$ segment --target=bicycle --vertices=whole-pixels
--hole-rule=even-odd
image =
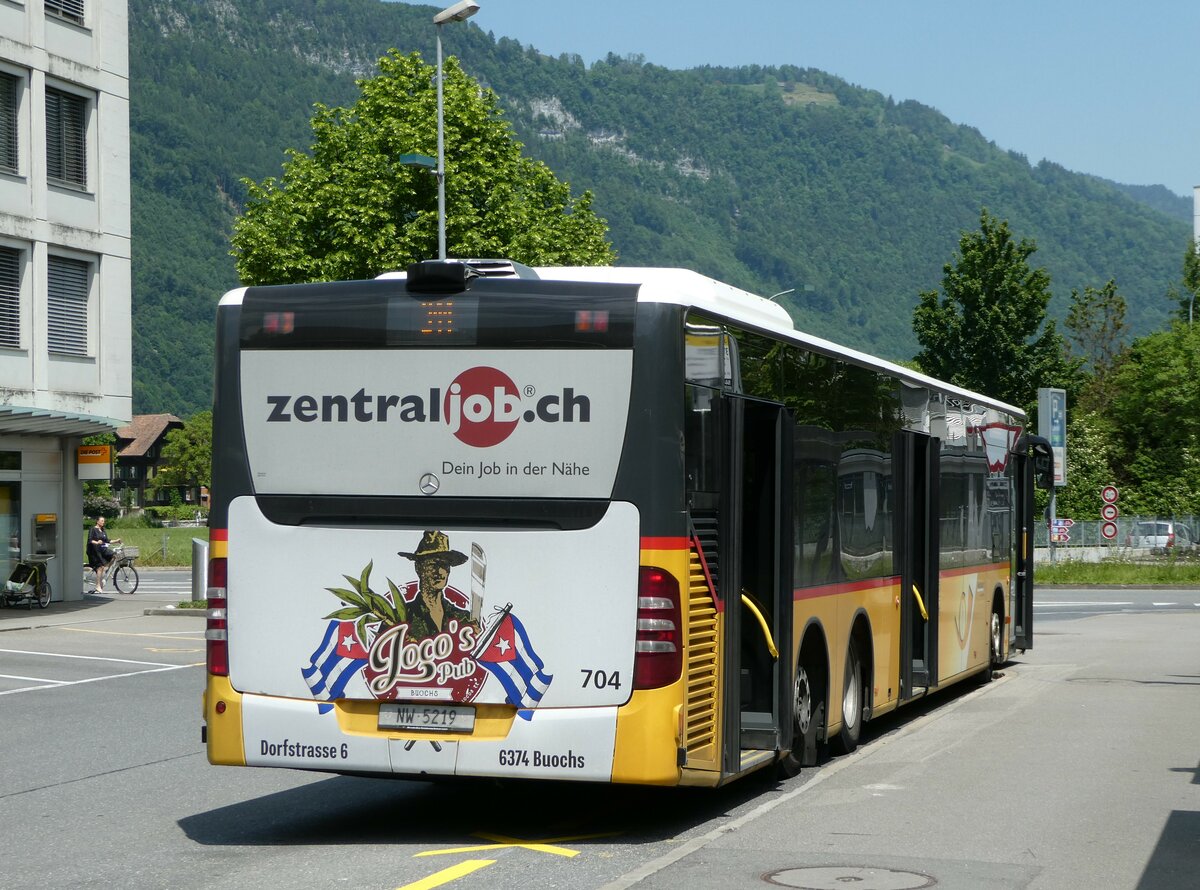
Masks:
[[[51,586],[47,578],[46,563],[55,556],[44,554],[27,555],[17,562],[0,592],[0,598],[6,606],[14,606],[24,602],[30,610],[35,602],[43,609],[49,606],[52,595]]]
[[[113,555],[108,564],[108,575],[117,591],[123,594],[134,594],[140,581],[137,570],[133,562],[140,554],[139,547],[119,546],[113,549]],[[96,571],[85,565],[83,569],[83,580],[89,594],[96,593]]]

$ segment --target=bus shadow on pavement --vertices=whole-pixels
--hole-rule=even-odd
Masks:
[[[205,845],[329,845],[374,843],[459,844],[480,833],[534,839],[568,836],[619,835],[624,843],[653,843],[680,836],[724,817],[731,820],[746,809],[809,781],[819,766],[790,779],[776,780],[770,768],[719,789],[649,787],[511,779],[461,778],[418,779],[337,776],[186,817],[178,823],[190,840]],[[864,725],[861,746],[867,746],[922,716],[976,691],[982,684],[966,682],[935,693]]]
[[[519,780],[457,779],[428,781],[337,776],[186,817],[177,822],[188,838],[201,845],[325,845],[397,843],[428,845],[461,844],[483,833],[534,841],[550,838],[579,837],[572,847],[606,842],[619,835],[623,843],[653,843],[678,836],[738,809],[773,789],[752,779],[721,789],[659,788]]]
[[[1197,885],[1197,874],[1200,869],[1200,812],[1175,810],[1170,815],[1138,884],[1136,890],[1193,890]]]

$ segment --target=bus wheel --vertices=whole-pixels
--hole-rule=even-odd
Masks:
[[[793,693],[793,735],[791,751],[778,762],[777,777],[787,778],[797,775],[803,767],[817,766],[820,761],[820,734],[824,721],[825,709],[823,697],[815,688],[813,679],[804,663],[797,665]]]
[[[989,661],[984,675],[985,682],[990,682],[994,677],[1001,662],[1002,636],[1002,617],[997,609],[993,607],[989,628]]]
[[[847,653],[842,702],[842,727],[836,739],[838,751],[847,755],[856,749],[862,729],[864,706],[863,667],[856,640],[851,637]]]

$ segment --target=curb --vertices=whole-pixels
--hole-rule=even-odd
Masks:
[[[180,608],[168,606],[169,607],[152,608],[148,608],[143,611],[142,615],[177,616],[184,616],[202,618],[208,618],[208,609],[192,608],[180,609]]]
[[[1035,597],[1038,590],[1122,590],[1126,589],[1157,590],[1195,590],[1200,589],[1200,585],[1194,584],[1070,584],[1066,583],[1040,584],[1035,581],[1034,589]]]

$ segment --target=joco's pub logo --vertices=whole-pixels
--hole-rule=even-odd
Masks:
[[[487,560],[481,547],[473,543],[470,556],[451,548],[448,536],[440,531],[425,531],[414,551],[401,551],[397,554],[412,561],[417,578],[401,586],[386,578],[387,591],[374,591],[369,582],[374,563],[369,563],[358,576],[343,575],[349,586],[326,588],[340,600],[340,607],[324,617],[326,623],[318,644],[302,674],[321,711],[331,710],[330,701],[361,692],[361,683],[372,698],[457,702],[472,702],[492,679],[502,687],[505,701],[517,707],[525,718],[538,705],[552,680],[510,602],[483,616]],[[449,584],[451,570],[471,561],[470,596]]]

